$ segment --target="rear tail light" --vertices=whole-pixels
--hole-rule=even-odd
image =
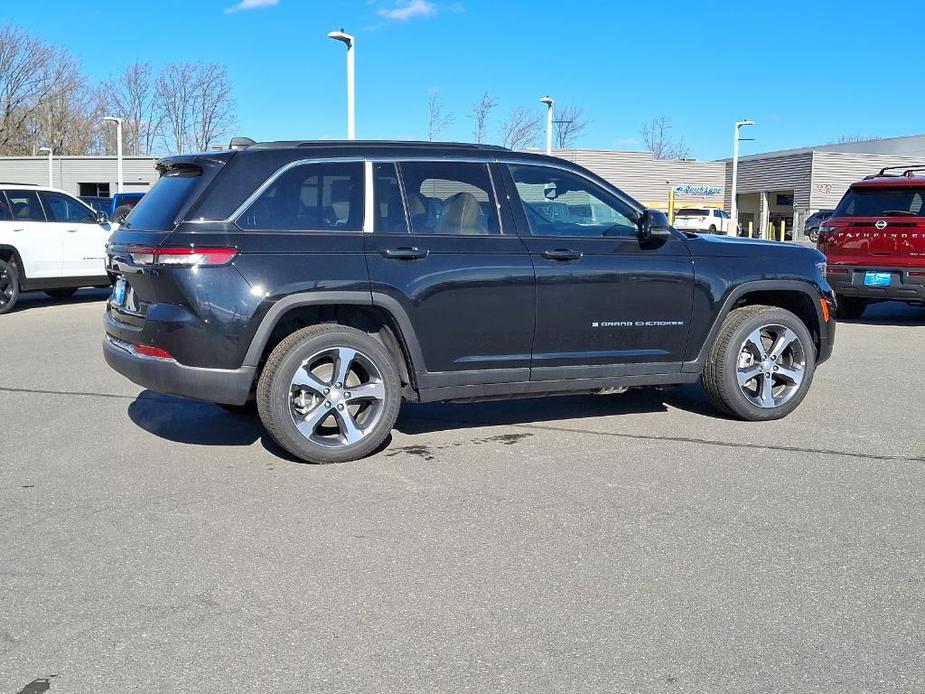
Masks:
[[[173,359],[173,356],[167,351],[161,348],[155,346],[138,344],[131,344],[132,351],[140,356],[158,359]]]
[[[908,274],[909,277],[914,277],[918,278],[921,277],[925,277],[925,271],[921,272],[917,271],[910,271]]]
[[[139,265],[151,266],[156,265],[185,267],[204,266],[219,266],[228,264],[237,256],[236,248],[221,247],[181,248],[130,247],[128,252],[134,262]]]

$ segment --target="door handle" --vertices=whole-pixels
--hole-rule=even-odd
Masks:
[[[560,261],[568,261],[580,259],[583,255],[581,252],[569,249],[555,249],[553,250],[548,250],[541,253],[544,258]]]
[[[65,230],[69,233],[75,233],[80,230],[74,228],[73,228]]]
[[[429,250],[413,247],[402,247],[398,248],[388,249],[382,251],[382,255],[387,258],[394,259],[401,259],[406,260],[423,258],[429,254]]]

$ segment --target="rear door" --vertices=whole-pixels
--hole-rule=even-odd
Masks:
[[[97,223],[95,213],[90,207],[63,193],[52,191],[40,191],[39,195],[50,225],[54,226],[62,238],[62,255],[61,274],[67,277],[105,277],[105,248],[110,229],[108,224],[102,226]]]
[[[577,173],[541,165],[510,165],[510,182],[521,202],[518,216],[537,274],[537,312],[531,376],[533,380],[619,375],[630,372],[625,365],[638,365],[634,372],[657,373],[679,371],[686,344],[691,314],[694,276],[690,252],[682,239],[675,236],[653,245],[640,240],[636,224],[639,212],[626,201]]]
[[[7,190],[5,194],[8,207],[11,213],[11,220],[0,222],[0,226],[5,230],[3,235],[5,242],[17,250],[23,265],[22,269],[27,279],[60,277],[62,272],[63,231],[55,225],[47,223],[37,190]]]
[[[925,266],[925,186],[904,184],[893,187],[875,186],[855,186],[848,191],[831,218],[822,225],[834,229],[823,237],[821,246],[831,264],[870,265],[901,268]]]
[[[490,169],[486,163],[443,161],[423,162],[374,163],[376,213],[373,234],[366,237],[366,254],[372,290],[397,302],[409,318],[420,346],[426,371],[417,378],[422,388],[528,380],[534,324],[535,296],[533,267],[524,245],[515,232],[507,207],[500,207]]]

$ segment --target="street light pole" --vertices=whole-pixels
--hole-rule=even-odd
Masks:
[[[754,122],[749,120],[735,121],[732,171],[730,216],[735,234],[738,235],[737,189],[737,174],[739,153],[740,133],[741,128],[747,126],[755,126]]]
[[[123,155],[122,132],[122,119],[117,117],[108,116],[103,118],[104,121],[116,123],[117,129],[117,193],[123,193]]]
[[[47,152],[48,156],[48,186],[53,188],[53,151],[51,147],[41,147],[37,150],[40,152]]]
[[[553,118],[553,114],[554,100],[548,96],[540,99],[540,102],[547,106],[547,117],[546,140],[546,154],[551,156],[552,150],[552,140]]]
[[[342,28],[340,31],[333,31],[328,34],[328,37],[345,44],[347,48],[347,136],[350,141],[356,139],[355,126],[355,37],[345,33]]]

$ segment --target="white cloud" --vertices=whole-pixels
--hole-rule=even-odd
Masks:
[[[436,5],[428,0],[399,0],[395,6],[389,9],[380,9],[378,14],[383,17],[399,21],[407,21],[412,19],[430,17],[436,15],[438,10]]]
[[[231,7],[225,9],[225,13],[229,13],[266,7],[274,6],[278,4],[279,0],[239,0],[241,1]]]

